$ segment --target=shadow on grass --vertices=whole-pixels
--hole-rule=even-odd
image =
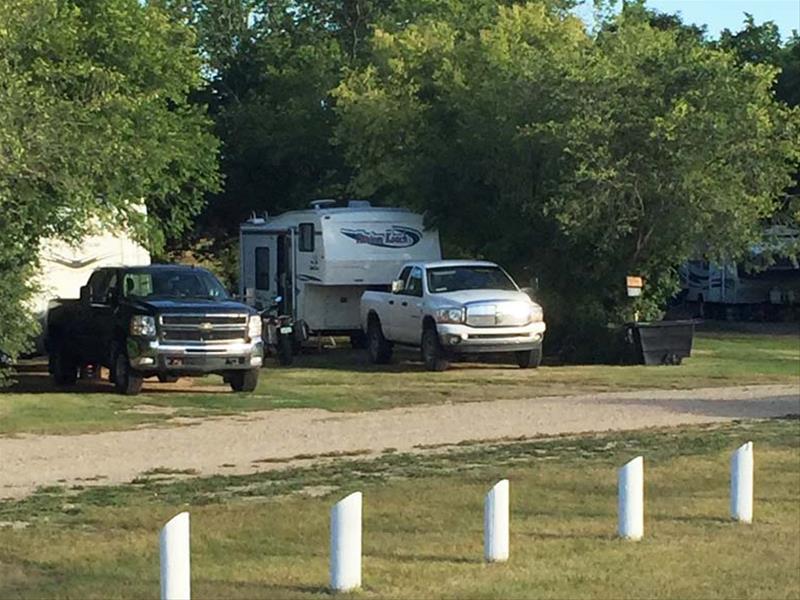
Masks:
[[[610,522],[610,532],[598,533],[585,533],[563,532],[533,531],[511,531],[512,537],[518,537],[536,540],[588,540],[611,541],[615,540],[616,536],[613,530],[615,526],[615,522]]]
[[[37,360],[23,362],[15,366],[13,377],[15,381],[11,386],[0,390],[0,394],[50,394],[54,393],[73,394],[115,394],[114,386],[108,381],[100,378],[80,379],[73,385],[60,385],[55,384],[48,372],[48,368],[46,360]],[[200,387],[187,385],[185,380],[174,383],[160,383],[154,378],[147,378],[142,391],[142,395],[153,394],[198,393],[209,394],[230,393],[229,387],[220,382],[219,386],[206,384]]]
[[[800,392],[788,394],[770,395],[765,394],[755,398],[741,399],[721,400],[717,398],[708,400],[698,399],[663,399],[645,398],[637,399],[599,398],[595,401],[600,404],[623,406],[628,407],[638,405],[650,408],[657,407],[672,413],[698,415],[706,417],[737,419],[770,418],[780,418],[791,419],[800,412]]]
[[[364,552],[365,558],[372,558],[396,562],[412,563],[425,562],[464,564],[479,564],[483,562],[481,558],[477,557],[472,557],[445,555],[406,553],[376,552]]]

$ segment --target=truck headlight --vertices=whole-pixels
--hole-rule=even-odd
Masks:
[[[261,337],[262,333],[262,319],[260,315],[256,314],[250,316],[248,322],[248,338],[252,339],[256,338]]]
[[[156,325],[154,316],[144,315],[135,315],[131,317],[130,326],[130,333],[132,336],[149,337],[156,337]]]
[[[531,304],[529,311],[529,323],[538,322],[543,321],[543,309],[537,304]]]
[[[464,322],[464,308],[447,308],[445,309],[438,309],[435,314],[437,323],[451,323],[458,324]]]

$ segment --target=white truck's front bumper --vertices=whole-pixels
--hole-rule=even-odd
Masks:
[[[532,350],[540,348],[542,343],[546,326],[544,322],[535,322],[522,327],[483,327],[477,328],[462,324],[437,324],[437,330],[442,347],[452,353],[494,353]]]

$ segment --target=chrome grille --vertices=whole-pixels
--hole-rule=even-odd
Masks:
[[[159,317],[159,338],[165,342],[176,342],[202,344],[209,344],[236,341],[245,341],[249,316],[245,314],[164,314]]]
[[[468,305],[466,309],[466,324],[475,327],[519,327],[527,325],[529,321],[529,309],[526,304],[519,302],[497,302],[493,303],[480,303]]]

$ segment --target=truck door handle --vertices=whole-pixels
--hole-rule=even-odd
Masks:
[[[405,307],[409,305],[408,304],[406,301],[404,301],[400,304]]]
[[[388,303],[388,304],[393,305],[394,305],[394,301],[393,300],[389,300]]]

